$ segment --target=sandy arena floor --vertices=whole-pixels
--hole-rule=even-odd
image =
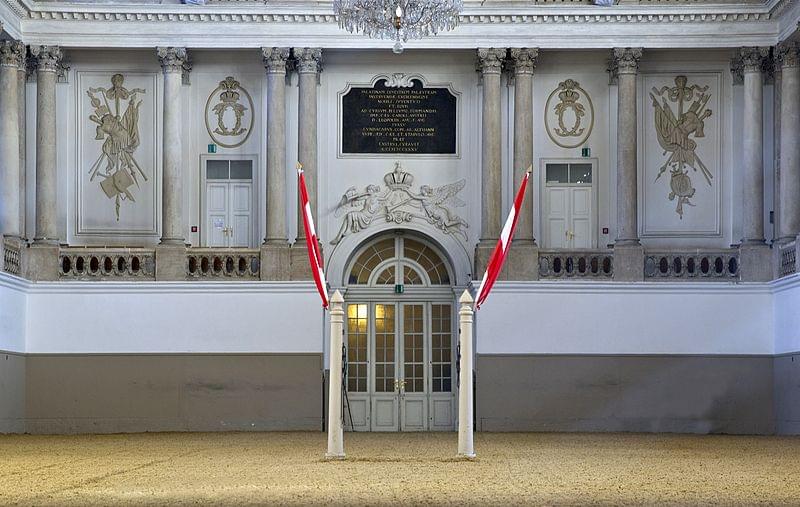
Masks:
[[[179,433],[95,436],[0,436],[0,504],[30,505],[187,504],[205,503],[218,505],[247,504],[464,504],[800,504],[800,438],[607,434],[476,434],[476,462],[455,461],[456,434],[346,434],[346,462],[323,462],[326,439],[323,433],[239,433],[183,434]]]

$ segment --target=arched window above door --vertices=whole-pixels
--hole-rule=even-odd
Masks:
[[[450,285],[451,277],[446,263],[435,247],[420,239],[400,235],[379,239],[362,248],[349,270],[348,285],[381,286],[400,284],[414,286],[443,286]]]

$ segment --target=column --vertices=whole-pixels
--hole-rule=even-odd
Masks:
[[[56,85],[58,68],[62,58],[61,48],[55,46],[31,46],[31,54],[36,60],[37,72],[36,167],[36,222],[34,242],[38,244],[58,244],[57,221],[57,176],[56,165],[57,161],[56,132]],[[19,149],[15,146],[15,152]]]
[[[25,54],[25,48],[22,43],[12,40],[0,41],[0,243],[4,236],[17,237],[21,236],[19,212],[19,174],[20,170],[19,157],[19,125],[18,90],[17,70]]]
[[[344,389],[342,373],[342,353],[344,328],[344,320],[343,297],[339,290],[336,290],[331,299],[330,322],[330,334],[328,412],[328,448],[325,458],[331,460],[340,460],[345,458],[343,435],[342,412],[342,393]]]
[[[266,235],[263,243],[274,243],[283,245],[287,243],[285,206],[286,186],[285,178],[286,170],[286,154],[285,131],[286,118],[285,93],[286,64],[289,54],[289,48],[275,48],[262,48],[263,59],[267,74],[267,180],[266,203]]]
[[[532,93],[533,73],[538,55],[538,48],[512,48],[510,52],[514,68],[514,128],[513,161],[514,189],[520,184],[526,172],[533,162],[533,114]],[[535,243],[533,232],[534,188],[539,188],[535,180],[529,181],[528,194],[523,202],[513,244],[524,243]]]
[[[287,192],[286,179],[286,72],[287,62],[290,52],[289,48],[262,48],[262,54],[267,76],[267,161],[266,218],[266,233],[261,250],[260,274],[262,280],[289,280],[291,276],[291,254],[287,240],[286,219],[286,196]]]
[[[637,77],[639,61],[642,55],[642,48],[615,48],[613,56],[618,83],[617,150],[617,236],[615,245],[639,245],[637,209]]]
[[[182,220],[182,136],[181,97],[182,77],[187,59],[186,48],[159,47],[157,53],[164,75],[163,122],[163,131],[162,196],[162,235],[160,243],[166,245],[185,245]]]
[[[744,83],[744,99],[742,125],[743,171],[743,236],[740,251],[741,277],[743,281],[764,281],[770,279],[772,274],[769,251],[764,239],[764,189],[763,146],[763,82],[762,67],[765,59],[769,54],[769,48],[747,47],[739,49]],[[783,97],[788,101],[790,97]]]
[[[313,217],[318,221],[317,178],[317,90],[321,59],[321,48],[295,48],[294,52],[299,80],[298,127],[298,160],[303,166],[311,209]],[[303,225],[302,211],[298,203],[298,242],[305,237]]]
[[[506,50],[494,48],[479,48],[478,53],[478,66],[481,73],[483,91],[482,108],[482,196],[481,243],[486,242],[488,248],[493,248],[501,229],[501,196],[502,185],[501,162],[501,72]]]
[[[778,46],[778,64],[781,70],[781,94],[782,100],[780,114],[780,159],[781,175],[779,192],[781,205],[780,210],[778,238],[782,242],[794,240],[800,233],[800,45],[796,42],[785,42]]]
[[[27,168],[26,157],[27,144],[26,135],[26,102],[27,66],[26,48],[23,46],[22,51],[23,55],[19,60],[19,65],[17,71],[17,85],[19,118],[18,123],[19,127],[18,131],[19,145],[19,184],[20,234],[23,238],[27,238],[27,222],[26,217],[27,211],[27,198],[26,193],[27,183],[27,176],[26,172]]]

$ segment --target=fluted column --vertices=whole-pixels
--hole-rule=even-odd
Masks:
[[[286,187],[285,177],[286,167],[286,158],[285,127],[286,121],[285,90],[286,64],[289,53],[289,48],[262,48],[262,53],[267,75],[267,180],[266,203],[266,235],[263,243],[273,243],[286,246],[287,242],[285,205]]]
[[[317,153],[317,90],[321,59],[321,48],[295,48],[294,52],[299,80],[298,127],[298,160],[303,166],[312,215],[318,222],[317,177],[317,168],[318,164]],[[302,212],[298,203],[298,241],[305,237],[303,225]]]
[[[642,55],[642,48],[614,48],[613,62],[618,82],[617,145],[617,230],[616,245],[639,245],[637,207],[637,78],[639,61]]]
[[[780,163],[781,173],[779,193],[780,195],[779,240],[784,241],[792,240],[800,234],[800,45],[796,42],[787,42],[778,46],[778,64],[782,70],[781,88],[780,133]]]
[[[27,64],[26,47],[22,47],[23,57],[19,59],[19,65],[17,71],[17,79],[18,107],[19,115],[18,124],[19,154],[19,202],[20,234],[23,238],[27,238],[27,220],[26,216],[27,212],[27,198],[26,194],[27,182],[27,156],[26,152],[27,148],[26,122],[26,102]]]
[[[166,47],[159,47],[157,53],[164,75],[163,122],[163,132],[162,197],[162,235],[160,243],[166,245],[185,245],[182,218],[182,137],[181,96],[182,77],[187,59],[186,48]]]
[[[501,226],[501,197],[502,185],[501,162],[501,72],[506,50],[494,48],[479,48],[478,53],[478,66],[481,73],[483,93],[482,104],[482,200],[481,242],[491,242],[499,237]]]
[[[57,222],[57,177],[56,164],[57,160],[56,143],[56,86],[58,67],[62,58],[62,50],[56,46],[31,46],[31,54],[36,59],[37,71],[36,165],[36,229],[34,242],[39,244],[58,243]]]
[[[510,52],[514,68],[514,144],[513,171],[515,188],[520,184],[526,172],[533,162],[533,115],[532,92],[533,74],[538,56],[538,48],[512,48]],[[533,179],[528,186],[528,196],[524,199],[515,235],[514,243],[535,243],[533,232],[534,223],[533,216],[534,204],[533,189],[539,187]]]
[[[0,240],[5,236],[21,237],[19,197],[20,195],[19,184],[20,163],[19,158],[19,125],[18,88],[17,70],[25,54],[25,48],[22,43],[11,40],[0,41]]]
[[[763,165],[763,84],[762,67],[764,59],[768,56],[768,48],[749,47],[740,49],[744,82],[744,106],[742,130],[743,162],[744,215],[743,220],[743,243],[764,245],[764,188]]]

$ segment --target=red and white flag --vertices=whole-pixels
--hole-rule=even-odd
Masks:
[[[526,187],[531,173],[531,168],[529,168],[525,175],[518,191],[512,208],[507,218],[496,246],[489,260],[486,271],[479,287],[475,303],[475,310],[479,309],[485,301],[501,270],[511,243],[518,219],[522,203],[524,199]]]
[[[322,299],[324,309],[329,307],[329,302],[323,267],[323,259],[319,247],[319,243],[315,228],[307,191],[302,165],[298,162],[297,166],[298,176],[298,186],[303,213],[303,220],[310,266],[317,289]]]

